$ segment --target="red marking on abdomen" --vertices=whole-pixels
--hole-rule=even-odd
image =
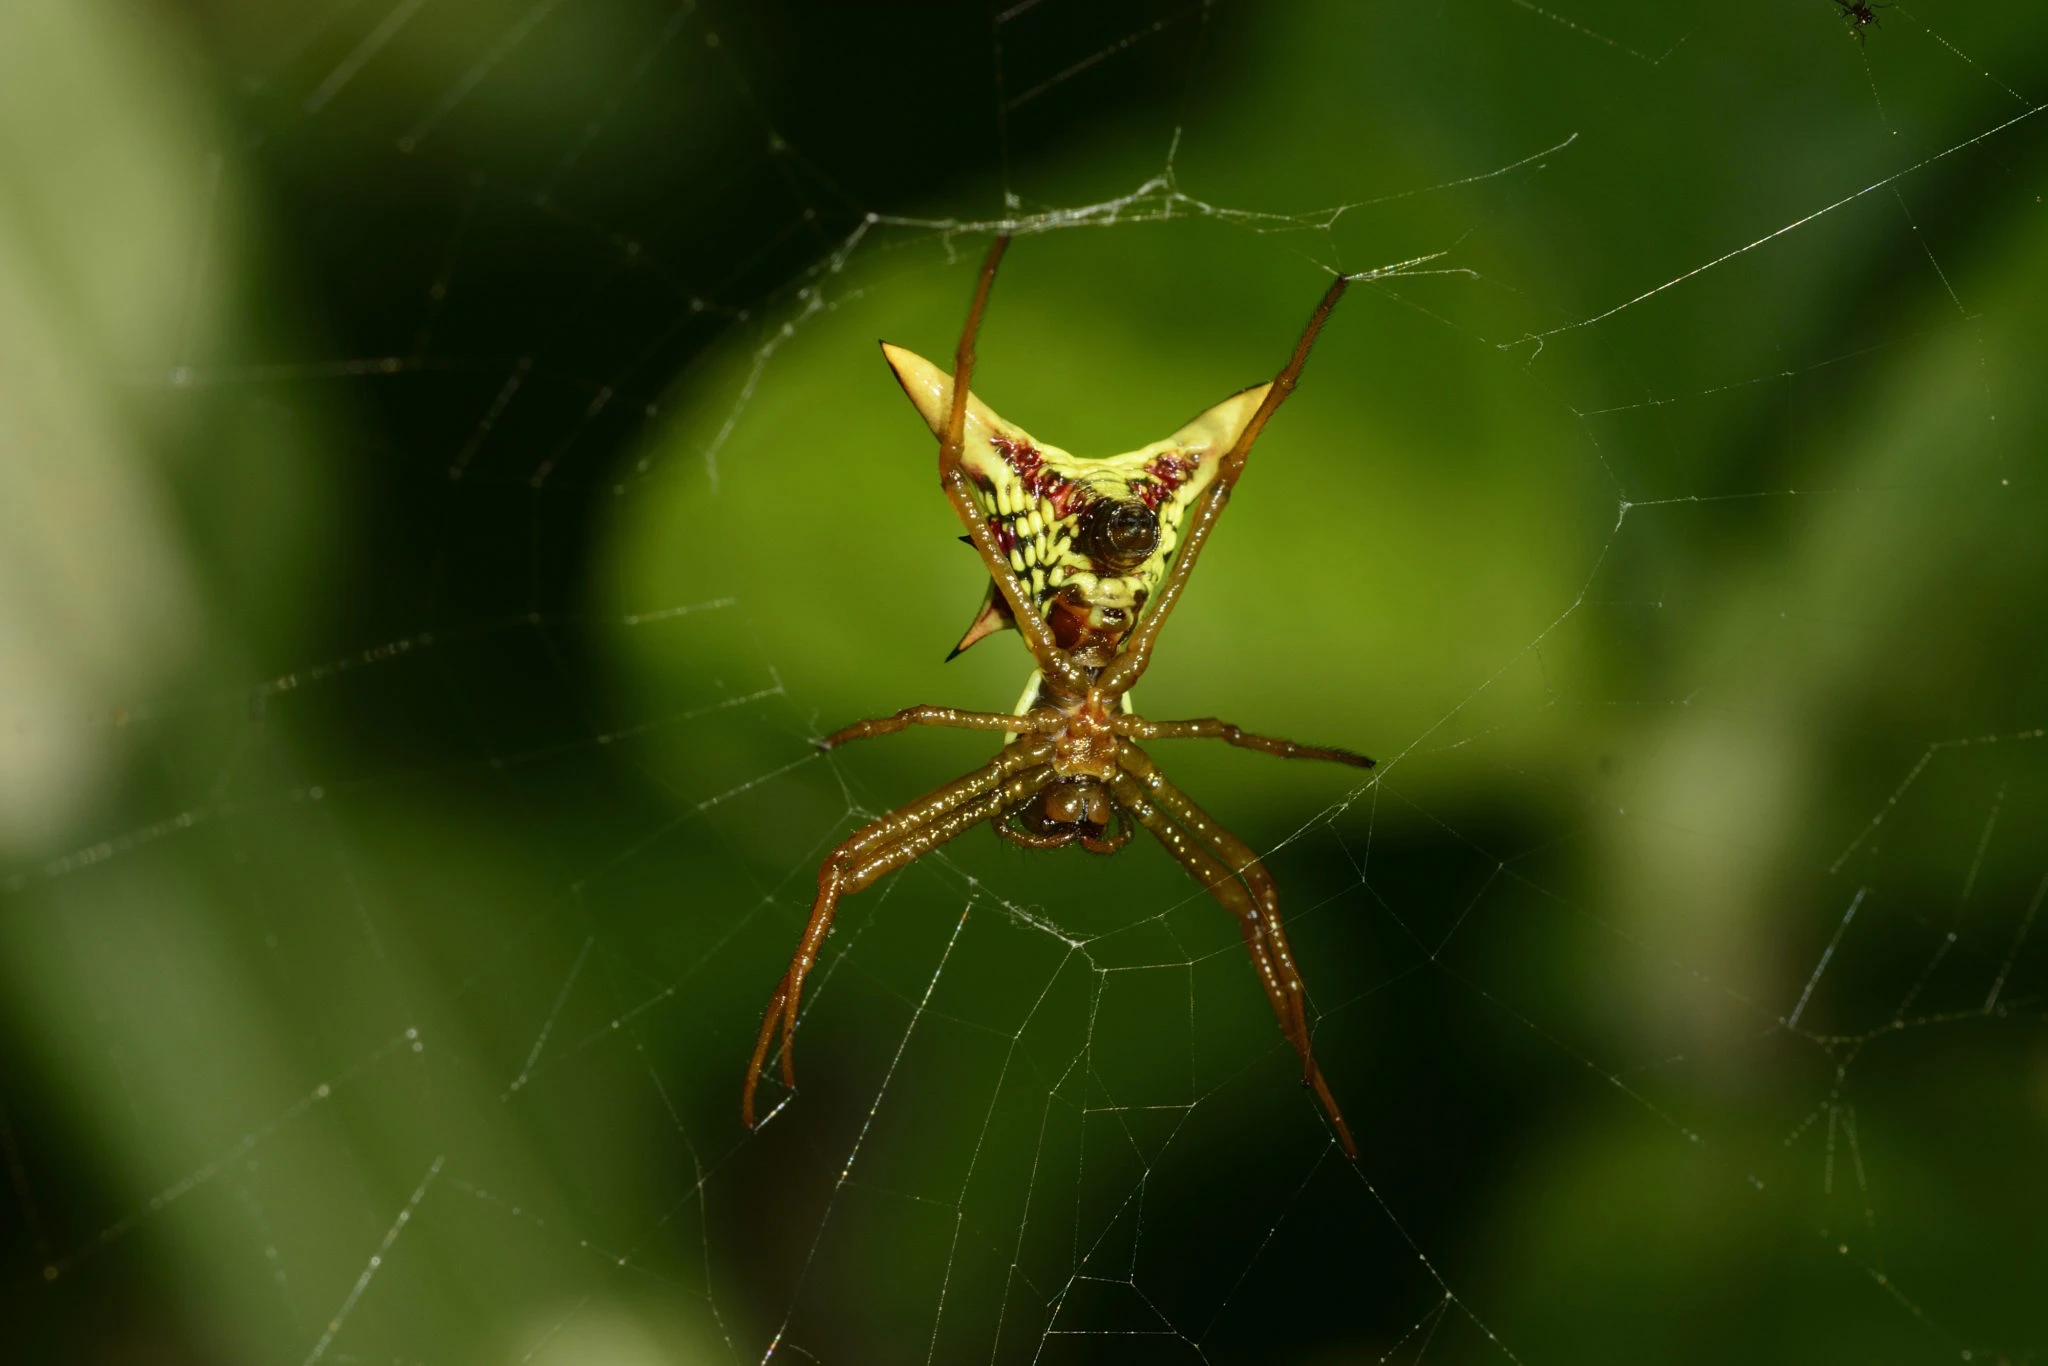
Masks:
[[[1153,482],[1141,482],[1134,485],[1133,492],[1151,510],[1156,513],[1160,507],[1187,479],[1192,462],[1185,462],[1172,454],[1163,454],[1156,457],[1143,468]]]
[[[1017,474],[1028,482],[1031,475],[1038,471],[1042,463],[1041,453],[1029,442],[998,433],[990,436],[990,443]]]
[[[1172,454],[1162,454],[1148,463],[1144,470],[1170,492],[1178,488],[1188,477],[1191,466]]]
[[[1054,476],[1051,487],[1040,494],[1050,502],[1057,520],[1065,520],[1086,501],[1087,491],[1082,485]]]
[[[1041,452],[1028,441],[998,434],[989,438],[992,446],[1017,476],[1024,490],[1032,497],[1051,502],[1056,517],[1064,518],[1080,500],[1083,490],[1046,466]]]

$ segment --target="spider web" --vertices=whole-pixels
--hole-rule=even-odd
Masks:
[[[2048,1106],[2048,693],[2043,690],[2043,26],[2026,7],[1885,7],[1859,32],[1829,0],[1696,8],[1474,0],[1436,8],[1023,3],[850,15],[834,8],[343,0],[290,13],[27,5],[0,18],[11,205],[0,231],[0,440],[14,473],[0,549],[0,876],[7,1323],[34,1358],[341,1362],[2038,1360]],[[1277,366],[1333,270],[1359,278],[1258,455],[1138,697],[1148,716],[1205,715],[1379,756],[1371,776],[1162,743],[1165,771],[1264,855],[1312,996],[1317,1052],[1362,1147],[1346,1161],[1300,1081],[1226,917],[1156,848],[1088,861],[967,838],[843,904],[798,1031],[800,1088],[746,1133],[737,1092],[761,1009],[807,914],[820,857],[865,820],[986,759],[985,737],[918,733],[818,756],[821,732],[916,701],[1006,706],[1026,667],[1007,636],[943,665],[980,585],[931,478],[931,443],[870,350],[877,335],[943,358],[994,230],[1018,235],[987,318],[977,387],[1002,413],[1076,451],[1130,449]]]

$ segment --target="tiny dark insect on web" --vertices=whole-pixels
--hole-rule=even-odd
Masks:
[[[1867,42],[1866,30],[1872,26],[1883,27],[1876,11],[1893,7],[1891,3],[1873,3],[1869,0],[1832,0],[1849,23],[1860,44]]]
[[[1039,442],[970,393],[975,341],[1007,235],[988,254],[950,372],[901,348],[884,345],[884,356],[939,442],[939,480],[990,575],[988,595],[954,654],[1001,629],[1019,630],[1037,666],[1014,713],[919,706],[847,726],[818,742],[821,749],[921,725],[1002,733],[1006,741],[995,760],[869,823],[830,853],[819,870],[817,899],[790,966],[771,996],[742,1090],[743,1121],[756,1125],[755,1094],[771,1051],[779,1044],[783,1084],[794,1088],[793,1047],[802,991],[831,928],[838,902],[984,822],[1010,843],[1041,851],[1076,843],[1093,854],[1114,854],[1143,827],[1233,916],[1277,1020],[1345,1153],[1356,1157],[1355,1143],[1313,1054],[1305,987],[1284,933],[1275,884],[1254,851],[1167,779],[1137,742],[1173,738],[1215,739],[1278,757],[1372,767],[1366,755],[1246,732],[1214,717],[1155,722],[1135,714],[1128,700],[1263,427],[1293,389],[1317,335],[1349,283],[1342,274],[1330,285],[1281,373],[1206,410],[1172,436],[1125,455],[1086,459]]]

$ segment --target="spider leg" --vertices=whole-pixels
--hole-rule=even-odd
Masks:
[[[989,764],[875,820],[833,850],[821,866],[812,914],[788,969],[771,996],[751,1058],[742,1096],[742,1119],[750,1129],[755,1124],[754,1097],[771,1045],[780,1027],[783,1081],[793,1088],[793,1040],[804,982],[830,929],[840,897],[861,891],[886,873],[916,860],[1049,783],[1055,775],[1046,762],[1052,750],[1048,741],[1026,741],[1010,747]]]
[[[956,351],[948,420],[938,453],[940,481],[998,589],[1009,606],[1017,626],[1041,671],[1069,694],[1085,693],[1088,682],[1086,672],[1062,651],[1026,587],[995,538],[995,532],[975,502],[971,482],[961,462],[970,385],[975,362],[975,344],[995,274],[1010,240],[1007,233],[996,237],[983,264],[968,317]]]
[[[1140,739],[1216,738],[1232,745],[1287,759],[1325,760],[1363,768],[1372,768],[1376,762],[1371,758],[1342,748],[1310,746],[1286,739],[1250,733],[1214,717],[1173,721],[1149,721],[1128,712],[1112,717],[1112,729],[1118,734]]]
[[[1357,1157],[1355,1141],[1313,1055],[1303,998],[1304,986],[1285,937],[1278,911],[1277,889],[1254,853],[1157,772],[1143,752],[1126,743],[1119,752],[1123,766],[1110,781],[1115,798],[1233,915],[1283,1032],[1302,1059],[1304,1085],[1314,1091],[1348,1156]]]
[[[1196,505],[1167,578],[1116,659],[1100,675],[1097,682],[1106,694],[1128,692],[1144,672],[1163,624],[1177,604],[1200,553],[1227,504],[1251,448],[1266,423],[1295,388],[1301,370],[1326,319],[1348,286],[1349,277],[1337,276],[1309,320],[1290,359],[1272,383],[1268,393],[1229,451],[1222,457],[1217,478]]]
[[[914,725],[1018,733],[1030,733],[1039,730],[1039,720],[1031,715],[971,711],[947,707],[923,705],[907,708],[887,717],[865,719],[848,725],[817,742],[820,751],[827,751],[854,740],[895,733]]]

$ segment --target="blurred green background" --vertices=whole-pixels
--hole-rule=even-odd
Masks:
[[[0,8],[0,1250],[7,1359],[50,1362],[1377,1361],[2015,1361],[2048,1352],[2048,496],[2048,22],[2023,3],[1884,6],[1862,30],[1831,0],[1711,4],[802,3],[22,0]],[[800,1095],[752,1136],[736,1117],[745,1054],[804,918],[817,859],[863,820],[979,763],[986,740],[932,732],[816,757],[818,733],[916,701],[1008,707],[1027,667],[1008,635],[944,664],[982,589],[932,477],[932,441],[879,360],[877,337],[945,356],[994,223],[1019,232],[990,307],[977,388],[1005,416],[1076,452],[1134,448],[1277,367],[1331,272],[1416,264],[1353,289],[1257,455],[1138,702],[1377,754],[1374,777],[1162,744],[1167,771],[1269,858],[1315,1005],[1318,1053],[1361,1141],[1355,1167],[1332,1146],[1225,919],[1160,851],[1030,856],[979,832],[846,905],[804,1018]]]

